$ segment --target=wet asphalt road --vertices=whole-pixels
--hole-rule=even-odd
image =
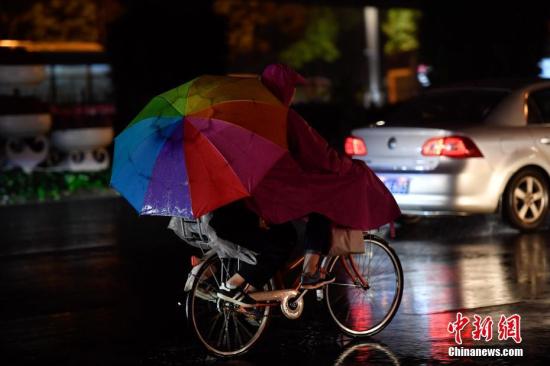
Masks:
[[[0,364],[5,365],[169,365],[214,364],[243,365],[265,364],[290,365],[361,365],[503,364],[547,364],[550,359],[550,231],[546,229],[533,234],[520,234],[499,223],[495,216],[432,219],[397,228],[397,237],[390,241],[401,259],[405,273],[405,291],[398,314],[386,329],[372,338],[355,343],[337,333],[322,303],[307,297],[304,315],[296,322],[276,316],[262,342],[250,353],[238,360],[218,360],[206,355],[191,336],[182,311],[175,306],[189,269],[190,249],[166,229],[167,218],[139,218],[122,199],[103,199],[0,208]],[[447,331],[447,324],[455,319],[458,310],[473,320],[473,315],[491,316],[495,322],[494,340],[488,342],[472,340],[471,332],[463,333],[464,347],[522,348],[524,356],[519,358],[449,357],[448,348],[455,345],[453,335]],[[521,314],[522,343],[516,344],[513,340],[499,341],[496,324],[501,315]]]

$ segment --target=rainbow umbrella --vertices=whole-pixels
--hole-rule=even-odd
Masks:
[[[287,152],[287,121],[288,107],[284,105],[256,78],[247,78],[220,76],[202,76],[153,98],[130,124],[115,139],[113,166],[111,184],[142,215],[176,216],[189,218],[198,217],[228,203],[248,196],[278,160]]]

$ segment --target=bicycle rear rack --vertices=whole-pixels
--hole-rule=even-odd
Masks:
[[[188,219],[182,218],[179,222],[180,230],[183,235],[182,239],[195,246],[199,248],[204,256],[206,252],[209,248],[210,240],[208,236],[204,233],[202,225],[202,217],[195,219]],[[189,229],[188,225],[195,225],[197,229],[193,231]]]

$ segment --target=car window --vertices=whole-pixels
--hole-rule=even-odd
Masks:
[[[543,123],[550,123],[550,89],[542,89],[529,93],[529,100],[533,102],[536,106],[540,114]]]
[[[395,108],[395,110],[389,112],[385,117],[386,122],[390,125],[420,125],[424,126],[432,124],[440,125],[445,123],[476,124],[482,123],[488,115],[510,92],[497,90],[485,90],[459,89],[458,90],[440,91],[430,92],[412,99]]]

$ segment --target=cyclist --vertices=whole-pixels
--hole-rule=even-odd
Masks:
[[[216,231],[217,235],[226,240],[232,241],[259,253],[258,261],[255,266],[246,263],[242,264],[240,270],[225,283],[221,285],[218,294],[220,298],[243,305],[249,305],[255,302],[247,293],[260,288],[268,281],[288,258],[290,252],[296,241],[296,236],[292,224],[288,223],[267,226],[260,224],[264,221],[251,210],[246,207],[245,201],[241,200],[216,210],[210,224]],[[305,289],[314,289],[334,281],[335,277],[321,272],[319,267],[321,256],[327,254],[330,248],[331,222],[323,215],[312,213],[307,219],[304,262],[301,280],[301,287]],[[284,105],[290,105],[295,95],[295,85],[305,84],[305,79],[289,67],[282,64],[273,64],[266,67],[262,75],[262,82]],[[254,205],[249,201],[250,206]]]
[[[297,113],[289,107],[287,115],[287,139],[290,156],[279,161],[276,168],[269,171],[255,190],[251,199],[254,211],[268,221],[278,223],[309,216],[308,225],[306,232],[306,251],[302,281],[302,288],[315,288],[332,279],[324,279],[319,267],[321,256],[328,253],[331,243],[332,225],[365,231],[380,227],[395,220],[401,213],[393,196],[372,170],[362,160],[355,160],[336,151]],[[281,64],[267,65],[261,76],[262,83],[285,105],[290,105],[296,92],[296,85],[304,82],[304,78],[288,66]]]
[[[331,242],[331,220],[321,214],[315,213],[308,213],[306,228],[304,262],[301,280],[301,287],[305,289],[314,289],[335,281],[334,275],[328,276],[320,271],[321,256],[328,254]],[[300,127],[307,127],[316,139],[315,143],[317,148],[321,147],[321,150],[311,149],[311,142],[306,140],[297,125],[289,124],[288,133],[289,150],[292,156],[305,171],[319,171],[331,173],[338,172],[343,161],[338,153],[333,149],[307,124]],[[305,78],[288,66],[279,63],[268,65],[264,70],[261,77],[262,83],[285,105],[291,105],[296,93],[296,86],[305,84]]]

